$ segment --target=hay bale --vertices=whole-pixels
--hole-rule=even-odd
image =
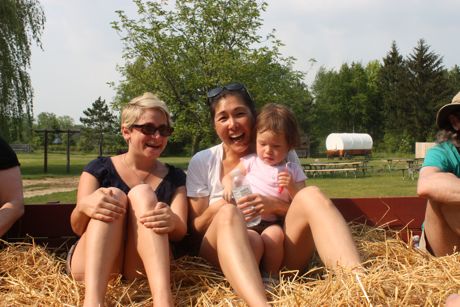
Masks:
[[[280,283],[266,293],[274,306],[360,305],[364,306],[379,305],[402,306],[427,305],[442,305],[448,295],[457,292],[460,287],[460,258],[458,253],[449,256],[436,258],[418,250],[398,238],[398,233],[387,229],[369,227],[362,225],[351,225],[354,237],[363,259],[366,271],[357,278],[354,274],[342,270],[329,271],[322,267],[316,257],[308,273],[301,275],[296,272],[281,272]],[[83,302],[84,287],[65,274],[65,260],[52,254],[43,247],[26,243],[5,243],[5,247],[0,252],[0,297],[3,305],[78,306]],[[216,306],[241,306],[245,305],[235,294],[221,272],[215,269],[202,259],[195,257],[184,257],[172,263],[172,292],[177,306],[211,305]],[[143,279],[132,282],[127,282],[120,279],[110,282],[107,293],[107,304],[115,306],[151,306],[152,302],[147,281]]]

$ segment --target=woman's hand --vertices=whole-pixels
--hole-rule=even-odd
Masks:
[[[152,229],[155,233],[160,234],[164,234],[172,232],[176,228],[174,214],[170,208],[167,204],[162,202],[158,202],[153,210],[148,211],[140,217],[140,222],[146,227]]]
[[[106,222],[111,222],[123,216],[126,212],[126,208],[124,204],[115,196],[113,191],[109,188],[98,188],[92,193],[86,196],[79,200],[78,205],[83,213],[90,218],[95,219]]]
[[[244,197],[240,198],[237,203],[237,207],[241,210],[245,218],[245,220],[249,220],[254,218],[254,217],[263,213],[271,212],[269,204],[267,208],[268,201],[266,197],[259,194],[251,194]]]
[[[290,203],[286,203],[274,197],[267,196],[263,196],[259,194],[251,194],[241,198],[238,202],[237,205],[244,215],[246,220],[249,220],[260,214],[273,214],[284,217],[286,213]]]

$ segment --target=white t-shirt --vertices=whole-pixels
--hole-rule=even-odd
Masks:
[[[186,183],[187,195],[189,197],[209,197],[209,205],[221,199],[223,195],[223,186],[220,179],[221,177],[223,150],[223,145],[222,143],[196,153],[191,159],[188,166]],[[295,151],[290,151],[288,154],[287,160],[294,163],[301,164]]]

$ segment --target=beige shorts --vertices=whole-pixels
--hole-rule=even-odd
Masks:
[[[71,275],[71,263],[73,255],[74,252],[76,247],[79,240],[77,240],[70,248],[67,254],[66,261],[66,270],[67,274]]]

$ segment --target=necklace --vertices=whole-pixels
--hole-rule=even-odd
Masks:
[[[140,183],[141,184],[145,184],[147,181],[151,174],[150,170],[147,175],[142,178],[138,175],[134,167],[130,167],[127,163],[125,159],[126,155],[125,153],[122,157],[122,161],[125,166],[132,171],[135,176],[139,179]]]

